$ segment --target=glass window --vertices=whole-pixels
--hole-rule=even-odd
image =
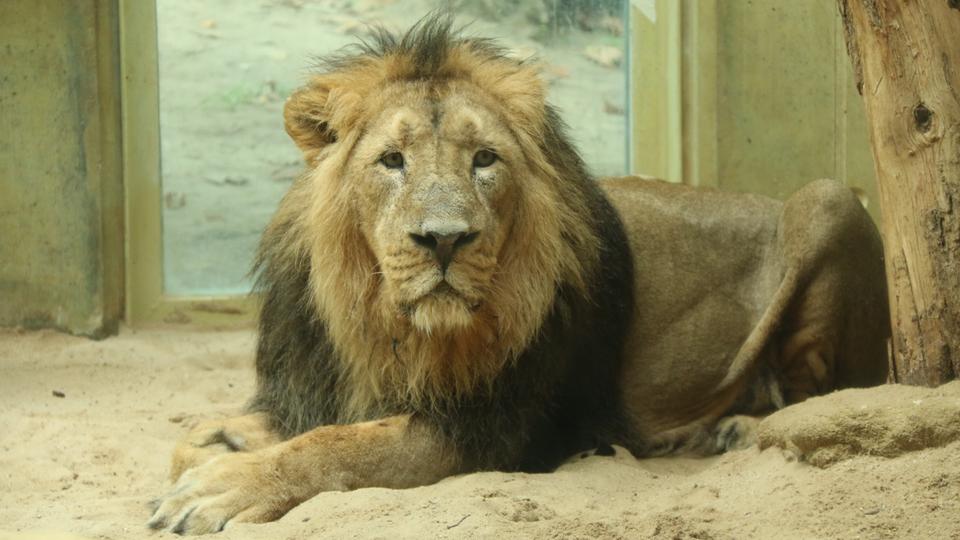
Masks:
[[[550,102],[559,108],[587,164],[596,175],[625,174],[627,167],[626,22],[624,0],[485,0],[456,2],[429,0],[268,0],[241,2],[222,0],[157,0],[159,53],[161,157],[163,195],[164,291],[172,295],[221,295],[247,292],[250,288],[249,269],[260,234],[285,190],[302,168],[301,155],[285,134],[282,123],[283,100],[308,77],[313,56],[330,52],[355,41],[369,24],[382,24],[395,31],[403,31],[434,8],[453,9],[468,35],[495,37],[519,56],[536,56],[543,61]]]

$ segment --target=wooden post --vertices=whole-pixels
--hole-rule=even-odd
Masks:
[[[933,386],[960,376],[960,0],[838,0],[858,89],[864,99],[880,196],[893,334],[893,363],[895,381]]]

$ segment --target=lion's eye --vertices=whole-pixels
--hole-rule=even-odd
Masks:
[[[392,169],[399,169],[403,168],[404,164],[404,159],[403,155],[399,152],[392,152],[386,154],[381,157],[380,162],[386,167]]]
[[[494,152],[487,150],[480,150],[475,155],[473,159],[473,167],[478,168],[483,168],[491,166],[499,158]]]

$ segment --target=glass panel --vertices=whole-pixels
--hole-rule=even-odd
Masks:
[[[549,98],[570,125],[570,132],[593,172],[601,176],[626,173],[627,101],[624,0],[489,0],[456,2],[431,0],[268,0],[241,2],[223,0],[157,0],[158,18],[164,250],[164,291],[174,295],[218,295],[248,292],[251,283],[247,274],[259,236],[280,198],[302,166],[300,155],[282,128],[282,108],[285,97],[307,78],[312,55],[324,54],[354,41],[371,22],[403,30],[431,10],[442,7],[454,10],[469,35],[496,37],[520,56],[538,55],[545,63],[545,76],[550,83]]]

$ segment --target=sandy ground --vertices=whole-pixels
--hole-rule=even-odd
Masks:
[[[709,459],[676,458],[637,460],[621,449],[612,457],[575,458],[554,473],[540,475],[485,473],[450,478],[435,485],[409,490],[365,489],[347,493],[322,493],[273,524],[236,526],[218,535],[224,539],[378,538],[651,538],[674,539],[782,538],[960,538],[960,386],[960,381],[935,390],[890,386],[863,391],[844,391],[783,410],[761,424],[762,451],[756,447]],[[167,488],[166,473],[174,442],[200,417],[236,411],[252,391],[252,332],[128,331],[100,343],[53,333],[0,333],[0,538],[164,538],[170,535],[146,530],[147,502]]]
[[[549,86],[548,97],[571,127],[571,135],[594,173],[601,176],[626,173],[626,84],[623,37],[601,27],[588,32],[577,28],[554,29],[532,20],[524,10],[480,9],[482,5],[509,6],[512,2],[497,0],[467,2],[447,0],[258,0],[243,2],[228,0],[157,0],[159,55],[165,290],[169,294],[200,294],[247,293],[253,251],[263,229],[283,193],[302,168],[301,155],[283,130],[282,109],[285,98],[306,80],[315,58],[357,41],[371,23],[403,31],[433,8],[454,5],[458,24],[469,24],[465,34],[496,38],[518,56],[541,59]],[[542,0],[524,0],[518,4],[529,7],[546,5]],[[607,62],[607,66],[589,58],[588,53]],[[622,56],[614,63],[608,53]]]

